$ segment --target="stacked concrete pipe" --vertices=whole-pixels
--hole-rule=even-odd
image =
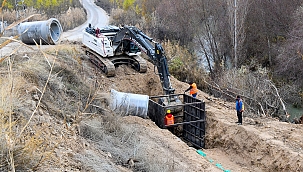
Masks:
[[[19,35],[21,35],[21,41],[26,44],[35,44],[36,41],[38,44],[43,43],[41,44],[53,45],[57,44],[63,31],[60,23],[57,19],[53,18],[48,19],[50,20],[43,21],[25,22],[20,24],[18,28]]]

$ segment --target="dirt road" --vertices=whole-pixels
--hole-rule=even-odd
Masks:
[[[89,23],[93,24],[91,25],[99,28],[103,27],[107,25],[109,20],[109,17],[103,9],[95,5],[93,1],[95,0],[82,0],[83,6],[86,10],[87,14],[87,21],[83,24],[73,29],[63,33],[61,37],[61,40],[69,40],[80,41],[82,37],[82,32]]]

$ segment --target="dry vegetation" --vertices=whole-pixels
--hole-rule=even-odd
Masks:
[[[23,77],[24,71],[16,69],[19,63],[23,61],[22,57],[12,56],[7,58],[7,60],[3,62],[1,77],[1,118],[1,154],[1,162],[0,167],[1,171],[14,171],[34,169],[38,167],[41,163],[48,155],[53,145],[44,144],[48,142],[46,137],[42,135],[41,130],[34,125],[28,125],[31,121],[32,117],[38,109],[42,94],[42,93],[37,87],[31,86],[35,83],[30,83],[27,79]],[[47,76],[43,79],[47,80]],[[36,71],[36,74],[41,71]],[[31,70],[34,74],[35,71]],[[35,74],[31,75],[35,77]]]
[[[60,22],[64,31],[72,29],[80,25],[86,21],[86,14],[83,8],[77,8],[79,7],[75,8],[70,8],[66,11],[58,14],[49,15],[43,14],[36,16],[32,17],[27,21],[38,21],[47,20],[50,18],[57,18]],[[17,15],[16,11],[15,10],[9,11],[11,10],[3,10],[2,15],[3,13],[3,19],[9,23],[10,24],[16,21],[16,15]],[[39,12],[35,9],[32,8],[26,11],[27,12],[17,13],[22,16],[20,17],[26,17],[35,14]],[[12,34],[14,33],[9,33]]]
[[[85,11],[81,8],[70,8],[66,13],[59,16],[58,15],[58,20],[59,18],[61,24],[64,31],[72,29],[80,25],[86,21],[86,15]]]
[[[204,0],[184,1],[180,0],[172,1],[157,0],[151,1],[141,0],[133,1],[129,0],[121,1],[112,1],[100,0],[100,4],[112,7],[110,24],[118,25],[123,24],[136,26],[158,41],[163,43],[170,63],[170,72],[181,81],[186,81],[193,78],[198,84],[198,88],[225,99],[232,99],[237,94],[243,95],[248,102],[249,108],[254,113],[275,117],[277,116],[284,121],[287,113],[282,104],[288,104],[287,108],[300,108],[302,104],[302,47],[301,43],[302,31],[301,17],[302,13],[301,2],[296,0],[274,2],[246,0],[238,2],[236,8],[233,0]],[[247,75],[237,75],[243,73],[244,68]]]
[[[1,88],[1,106],[0,110],[1,114],[1,136],[1,156],[0,167],[1,171],[30,171],[35,170],[48,159],[51,159],[54,150],[60,142],[53,142],[50,137],[49,128],[45,115],[49,115],[62,122],[62,125],[70,125],[72,121],[79,120],[77,115],[82,111],[90,110],[87,103],[91,103],[90,99],[89,86],[82,83],[77,74],[79,67],[78,62],[71,57],[78,53],[69,47],[58,50],[54,55],[40,52],[32,53],[28,54],[29,58],[25,58],[21,55],[14,55],[7,57],[3,57],[1,65],[1,76],[0,80]],[[59,56],[62,63],[55,61]],[[63,64],[62,60],[66,60]]]
[[[174,76],[179,80],[184,82],[193,81],[198,85],[201,90],[203,90],[208,87],[205,84],[204,80],[209,77],[207,73],[201,65],[197,59],[198,58],[194,55],[190,54],[189,50],[181,46],[180,45],[179,43],[175,43],[170,41],[167,41],[163,43],[163,47],[165,50],[166,55],[168,59],[170,73]]]
[[[81,85],[73,72],[77,71],[76,68],[72,71],[64,66],[60,66],[56,61],[56,58],[61,55],[62,57],[69,53],[71,58],[77,52],[72,49],[65,49],[56,51],[54,55],[48,54],[39,50],[35,53],[28,53],[29,56],[15,55],[18,48],[11,51],[11,55],[0,58],[1,64],[1,75],[0,79],[1,89],[1,104],[0,108],[1,118],[1,136],[1,154],[0,167],[1,171],[22,171],[35,170],[47,159],[51,157],[54,149],[60,142],[52,143],[51,139],[47,130],[47,124],[40,117],[45,113],[50,113],[65,121],[65,126],[69,121],[70,117],[70,113],[75,113],[80,110],[71,106],[67,108],[63,108],[67,105],[73,105],[71,101],[65,101],[67,98],[65,94],[73,98],[74,103],[77,107],[77,102],[81,102],[82,97],[83,103],[89,99],[89,95],[87,87]],[[1,48],[13,40],[9,39],[2,43]],[[73,62],[79,63],[72,58],[66,64]],[[81,97],[76,97],[79,92],[84,95]],[[66,80],[60,81],[64,76]],[[64,86],[62,82],[69,83]],[[80,84],[79,90],[73,90],[78,88]]]
[[[212,82],[212,84],[209,84],[213,94],[217,97],[224,97],[226,100],[233,101],[236,95],[241,95],[244,100],[246,107],[246,111],[250,112],[254,117],[258,116],[277,117],[282,121],[287,121],[288,113],[285,108],[285,104],[283,100],[282,102],[281,96],[277,89],[268,76],[269,75],[267,70],[261,67],[252,72],[244,66],[238,70],[233,69],[226,71],[224,71],[221,77]]]
[[[1,118],[0,122],[1,130],[1,137],[0,171],[47,171],[57,169],[91,171],[107,170],[112,171],[127,171],[131,169],[135,171],[170,171],[175,168],[173,163],[162,163],[169,162],[170,158],[158,159],[146,154],[146,144],[151,144],[140,136],[141,131],[133,124],[126,124],[120,114],[112,113],[108,108],[108,98],[107,90],[101,81],[96,80],[96,74],[88,61],[83,60],[84,56],[77,45],[58,45],[49,49],[40,49],[35,46],[35,52],[27,52],[27,58],[21,54],[16,53],[2,61],[0,82],[1,86]],[[136,166],[131,163],[133,160]]]

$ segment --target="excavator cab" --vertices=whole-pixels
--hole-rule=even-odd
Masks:
[[[129,52],[131,53],[135,53],[135,54],[139,52],[140,52],[140,50],[137,45],[136,45],[132,42],[130,42],[129,45]]]
[[[139,55],[141,54],[141,50],[139,49],[137,45],[130,41],[126,40],[127,41],[123,41],[123,52],[130,56]]]

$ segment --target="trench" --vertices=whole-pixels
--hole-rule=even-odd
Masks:
[[[221,110],[215,105],[207,103],[207,109],[205,117],[205,131],[204,146],[202,150],[217,150],[222,150],[233,163],[237,165],[236,168],[229,168],[232,167],[219,160],[218,162],[222,164],[224,168],[231,169],[234,171],[263,171],[267,172],[274,171],[303,171],[302,166],[302,157],[295,152],[286,147],[279,140],[267,135],[253,128],[246,125],[240,126],[236,125],[233,120],[228,121],[228,116],[227,111]],[[158,105],[153,106],[149,106],[148,115],[152,121],[156,123],[159,128],[164,128],[163,123],[165,112],[165,107]],[[141,94],[150,91],[139,87]],[[158,92],[153,93],[153,95],[160,95],[161,90]],[[180,135],[176,135],[182,140],[187,143]],[[135,92],[140,92],[135,90],[131,90]],[[140,85],[144,87],[144,83]],[[213,109],[208,107],[213,106]],[[152,103],[157,103],[157,101]]]
[[[200,149],[205,147],[205,103],[201,100],[192,97],[188,95],[182,94],[168,95],[172,97],[169,99],[167,95],[159,96],[151,96],[136,94],[119,92],[112,89],[111,92],[111,109],[121,113],[121,112],[130,115],[137,116],[145,118],[148,117],[161,129],[167,129],[193,147]],[[166,114],[167,110],[170,110],[174,117],[175,123],[169,126],[166,126],[164,121]],[[175,99],[170,103],[166,103],[173,99]]]
[[[182,96],[179,100],[181,102],[171,105],[165,106],[157,102],[163,102],[163,99],[168,98],[165,96],[156,96],[150,97],[149,101],[148,110],[148,115],[152,121],[154,121],[158,127],[162,128],[166,128],[185,142],[193,147],[200,149],[205,147],[205,103],[203,101],[184,94],[179,94],[175,96]],[[164,121],[167,109],[172,110],[172,113],[175,117],[175,124],[168,126],[166,126]],[[173,94],[169,96],[174,96]]]
[[[262,132],[249,126],[244,125],[240,126],[235,124],[223,122],[214,114],[220,113],[211,110],[206,113],[205,106],[199,108],[203,109],[203,113],[203,117],[195,118],[190,119],[186,117],[180,119],[179,122],[184,123],[196,120],[203,119],[205,120],[198,125],[194,125],[190,124],[190,128],[186,128],[187,125],[179,125],[169,128],[162,125],[163,121],[157,119],[164,119],[165,108],[154,102],[150,101],[148,113],[152,120],[161,128],[166,128],[183,141],[189,146],[197,149],[197,153],[204,157],[223,171],[228,171],[228,165],[223,166],[218,162],[212,162],[211,157],[207,157],[203,150],[208,150],[219,149],[226,153],[231,161],[239,165],[242,170],[261,172],[283,171],[303,171],[303,167],[301,165],[303,162],[302,157],[296,152],[291,149],[281,141],[271,136],[263,134]],[[202,113],[201,111],[188,110],[180,116],[185,116],[189,114],[195,116],[199,113]],[[183,100],[184,105],[193,101]],[[200,127],[204,129],[199,131],[195,130]],[[183,134],[189,131],[190,135]],[[164,109],[164,112],[160,112]],[[199,140],[198,138],[204,138]]]
[[[302,157],[296,152],[290,149],[287,145],[271,136],[265,134],[260,131],[248,126],[244,125],[240,126],[233,124],[228,124],[219,120],[218,119],[215,114],[216,112],[207,111],[206,126],[205,149],[218,149],[222,150],[227,153],[232,161],[239,164],[243,167],[250,167],[250,170],[263,172],[282,171],[303,171],[302,163],[303,165]]]

